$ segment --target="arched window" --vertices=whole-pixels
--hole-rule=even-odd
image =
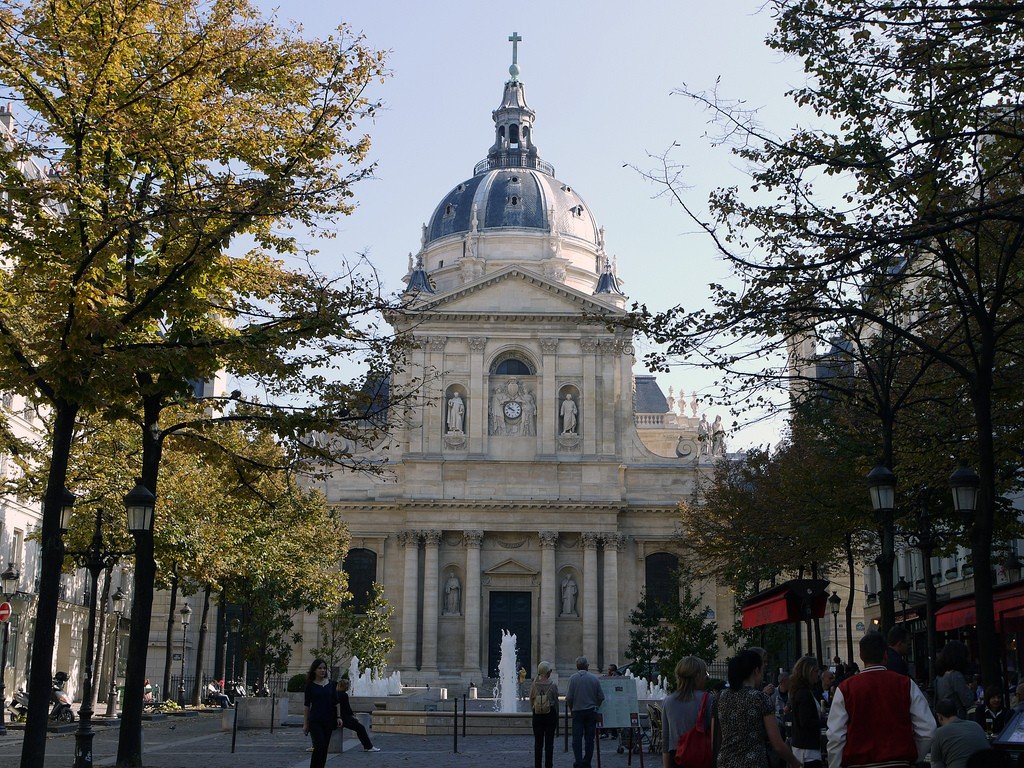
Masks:
[[[498,375],[517,375],[526,376],[531,375],[531,369],[523,362],[516,358],[509,358],[499,363],[494,370],[494,373]]]
[[[519,145],[519,126],[516,124],[511,124],[509,127],[509,143],[512,145]]]
[[[649,554],[645,559],[645,589],[647,598],[654,606],[659,615],[663,612],[661,607],[678,601],[678,580],[679,558],[674,554],[663,552]]]
[[[348,588],[352,595],[352,604],[357,614],[365,612],[373,583],[376,579],[377,554],[371,550],[363,548],[354,548],[349,550],[342,567],[348,576]]]

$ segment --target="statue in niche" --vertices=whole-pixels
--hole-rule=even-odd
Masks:
[[[536,399],[531,390],[527,389],[522,402],[522,435],[532,436],[536,434],[535,423],[535,417],[537,412]]]
[[[725,431],[721,416],[717,415],[712,426],[712,454],[716,456],[725,456]]]
[[[571,393],[567,393],[561,404],[560,411],[562,419],[562,435],[577,434],[577,419],[578,409]]]
[[[503,430],[503,415],[502,411],[504,402],[502,398],[502,390],[500,386],[495,388],[492,392],[489,425],[490,427],[489,434],[494,435],[502,434]]]
[[[577,583],[571,574],[567,574],[563,580],[561,586],[561,616],[578,616],[576,608],[578,589]]]
[[[711,433],[706,414],[703,414],[697,428],[697,437],[699,445],[699,451],[700,455],[709,455],[711,447]]]
[[[464,434],[464,428],[465,404],[457,390],[452,395],[448,402],[447,433],[452,434]]]
[[[461,584],[455,572],[450,570],[445,586],[444,615],[459,615],[461,612]]]

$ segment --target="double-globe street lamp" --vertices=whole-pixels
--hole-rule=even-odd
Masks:
[[[10,629],[10,617],[3,621],[3,632],[2,653],[0,653],[0,736],[7,735],[6,721],[4,708],[5,700],[5,679],[8,653]],[[13,562],[9,562],[7,569],[0,576],[0,586],[4,602],[11,600],[16,591],[20,576],[19,572],[15,570]]]
[[[834,636],[834,657],[840,657],[839,648],[838,621],[838,616],[840,611],[841,599],[834,589],[832,594],[828,599],[831,613],[833,618]]]
[[[928,650],[929,675],[934,676],[936,648],[935,609],[935,591],[931,571],[931,554],[938,543],[927,509],[922,506],[917,516],[917,529],[909,532],[911,545],[921,551],[925,581],[926,603],[926,626]],[[948,482],[952,494],[954,510],[960,515],[963,527],[969,530],[974,521],[980,484],[980,479],[976,472],[963,464],[950,475]],[[880,518],[887,514],[891,514],[895,506],[896,475],[884,465],[878,465],[868,474],[867,479],[873,509]],[[910,595],[910,586],[902,576],[894,587],[895,597],[903,604],[904,622],[906,621],[906,608]]]
[[[192,610],[186,601],[179,612],[180,614],[182,627],[181,668],[178,692],[178,703],[180,707],[185,708],[185,684],[184,680],[185,670],[186,640],[186,634],[189,624]]]
[[[117,688],[116,684],[119,659],[119,647],[120,641],[119,630],[123,611],[122,607],[127,596],[120,586],[111,598],[114,620],[114,635],[111,671],[107,705],[107,718],[113,717],[117,710]]]
[[[64,552],[74,559],[79,566],[87,570],[91,581],[82,704],[79,714],[79,726],[75,736],[76,740],[74,768],[93,768],[93,740],[95,733],[92,728],[93,655],[94,651],[98,579],[101,572],[113,566],[119,558],[130,553],[104,549],[102,533],[102,511],[97,508],[93,535],[90,544],[85,550]],[[135,488],[124,497],[128,529],[133,536],[152,531],[155,496],[137,480]],[[76,496],[64,488],[59,526],[61,537],[67,532]]]

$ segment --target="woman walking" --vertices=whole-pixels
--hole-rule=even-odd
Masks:
[[[729,688],[722,692],[718,700],[718,719],[721,741],[717,764],[718,768],[769,768],[769,747],[782,757],[789,768],[800,768],[799,762],[780,736],[774,708],[767,695],[760,689],[763,679],[763,660],[760,653],[747,649],[728,661]]]
[[[663,768],[675,768],[676,747],[680,737],[693,729],[702,711],[705,730],[709,745],[713,742],[714,736],[712,712],[714,704],[714,696],[704,690],[708,679],[706,663],[693,655],[680,659],[675,668],[676,687],[674,692],[666,697],[662,704]]]
[[[806,656],[797,661],[790,677],[790,692],[789,697],[792,714],[791,744],[793,753],[804,768],[822,768],[823,762],[821,747],[821,704],[815,694],[815,686],[821,675],[816,657]]]
[[[549,680],[552,669],[550,662],[542,661],[537,665],[537,676],[529,691],[534,739],[534,768],[542,768],[542,754],[544,761],[543,768],[553,768],[553,744],[558,718],[558,689],[556,684]]]
[[[313,661],[308,673],[304,699],[304,716],[303,733],[311,736],[313,744],[313,751],[309,768],[324,768],[326,762],[330,740],[334,729],[343,725],[339,715],[335,687],[329,679],[326,661],[320,657]]]

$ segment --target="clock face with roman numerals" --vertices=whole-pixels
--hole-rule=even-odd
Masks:
[[[522,404],[516,401],[509,401],[504,404],[503,411],[506,418],[511,420],[518,419],[522,413]]]

